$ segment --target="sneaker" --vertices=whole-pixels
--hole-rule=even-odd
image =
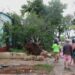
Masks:
[[[71,71],[70,67],[69,69],[68,67],[67,70]]]
[[[72,71],[70,70],[72,69],[65,67],[63,68],[66,70]]]
[[[68,69],[66,68],[68,67],[64,67],[64,70]]]

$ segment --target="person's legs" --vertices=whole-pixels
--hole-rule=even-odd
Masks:
[[[58,54],[56,51],[55,56],[54,62],[57,63],[59,59],[59,52]]]
[[[69,55],[64,55],[64,68],[68,70],[70,70],[71,62],[71,56]]]
[[[75,66],[75,57],[73,60]]]
[[[55,53],[54,61],[56,64],[57,60],[57,55]]]
[[[67,66],[67,57],[68,56],[64,55],[64,67],[66,70]]]
[[[73,63],[75,66],[75,52],[73,52]]]
[[[67,55],[67,69],[70,70],[71,62],[71,56],[69,55]]]
[[[57,59],[56,59],[58,63],[59,59],[59,53],[57,53]]]
[[[55,54],[54,59],[54,63],[57,63],[57,58]]]
[[[56,61],[56,53],[54,51],[53,55],[54,59],[54,64]]]
[[[68,68],[67,67],[67,64],[65,60],[64,62],[64,69]]]
[[[71,65],[73,64],[73,57],[71,56],[70,66]]]

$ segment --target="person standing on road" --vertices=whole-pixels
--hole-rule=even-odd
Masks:
[[[54,61],[55,63],[58,62],[59,58],[60,50],[60,46],[57,41],[54,41],[53,45],[52,46],[54,58]]]
[[[72,57],[74,65],[75,65],[75,39],[73,39],[72,42]]]
[[[70,41],[71,40],[67,39],[65,45],[63,46],[63,50],[64,62],[64,68],[69,70],[70,69],[71,61],[72,49],[72,44],[71,46]]]

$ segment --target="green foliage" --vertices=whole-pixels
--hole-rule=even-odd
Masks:
[[[46,24],[43,18],[39,18],[35,13],[30,13],[32,14],[29,14],[27,18],[26,17],[26,21],[25,19],[23,25],[18,24],[20,25],[16,24],[18,25],[14,24],[15,25],[6,24],[7,29],[9,30],[13,37],[14,36],[13,40],[14,39],[15,40],[15,44],[14,44],[16,48],[17,44],[23,45],[21,46],[23,47],[25,43],[25,41],[26,41],[33,38],[33,40],[35,40],[39,39],[38,43],[39,42],[41,42],[41,43],[46,50],[50,50],[50,47],[52,42],[51,42],[53,38],[54,34],[51,33],[53,33],[52,30],[51,28],[50,30],[51,26],[49,22],[47,23],[49,24]]]
[[[21,12],[23,16],[26,12],[33,13],[35,12],[38,16],[44,15],[42,14],[45,12],[44,7],[43,0],[34,0],[32,1],[28,0],[27,2],[28,4],[27,5],[23,5],[21,11]]]
[[[61,22],[61,20],[63,16],[62,17],[63,10],[65,6],[62,4],[61,4],[60,0],[51,0],[51,2],[49,4],[50,15],[49,13],[50,20],[52,25],[59,25]]]
[[[30,14],[29,17],[28,15],[26,20],[30,19],[29,20],[29,21],[30,22],[26,21],[29,25],[25,24],[28,26],[31,25],[29,26],[33,26],[33,28],[31,28],[29,32],[31,35],[29,36],[31,36],[34,37],[32,36],[40,37],[42,43],[45,49],[50,50],[53,40],[54,36],[55,36],[54,32],[59,32],[60,35],[63,31],[64,29],[63,23],[62,25],[61,23],[63,16],[62,15],[64,7],[65,9],[65,5],[64,5],[59,1],[61,0],[52,0],[49,4],[49,6],[45,6],[42,1],[43,0],[35,0],[31,2],[29,1],[27,5],[23,5],[22,8],[22,12],[25,12],[23,14],[27,12],[31,13]],[[32,13],[35,13],[36,16],[33,17]],[[32,31],[32,30],[35,32],[34,34]],[[35,26],[36,24],[37,28]],[[37,20],[36,18],[37,16]],[[41,20],[42,18],[42,22]],[[41,23],[43,24],[40,24]]]
[[[46,64],[36,64],[38,65],[34,65],[34,68],[37,70],[44,70],[48,72],[49,73],[52,71],[53,67],[52,65]]]
[[[73,19],[72,22],[73,25],[75,25],[75,19]]]
[[[62,33],[61,29],[63,29],[64,25],[63,26],[62,21],[63,15],[62,15],[64,8],[65,10],[66,5],[64,5],[59,1],[61,0],[51,0],[51,2],[49,4],[49,12],[48,17],[50,21],[52,26],[53,26],[54,30],[55,33],[56,31],[60,34],[58,35],[60,39],[61,32]]]
[[[10,47],[10,51],[13,52],[25,52],[25,50],[23,49],[11,48]]]
[[[15,25],[20,25],[21,23],[21,16],[20,16],[15,13],[6,13],[11,17],[12,21],[12,24]]]
[[[0,35],[0,47],[2,47],[4,45],[5,41],[3,37],[5,35],[1,34]]]
[[[40,34],[41,33],[39,33],[42,28],[43,25],[44,27],[44,20],[40,18],[39,19],[35,13],[31,13],[33,14],[30,14],[26,20],[26,22],[24,26],[23,26],[25,29],[25,33],[27,30],[27,34],[31,34],[30,35],[30,36],[34,36],[35,35],[36,36]],[[29,32],[30,33],[28,33],[28,32]]]
[[[15,48],[17,45],[18,44],[19,44],[23,47],[25,43],[25,41],[30,40],[28,39],[32,39],[34,41],[36,40],[42,44],[44,49],[46,49],[48,51],[50,50],[53,40],[53,39],[56,34],[53,33],[57,32],[61,32],[59,33],[63,32],[65,26],[62,24],[62,20],[63,16],[62,17],[63,10],[65,6],[66,5],[62,5],[60,1],[61,0],[52,0],[49,5],[50,6],[47,6],[43,4],[43,0],[35,0],[31,1],[28,1],[28,4],[27,5],[23,5],[22,8],[21,13],[22,11],[22,17],[20,16],[19,16],[16,14],[10,14],[10,16],[11,16],[13,20],[13,24],[8,26],[8,28],[11,33],[13,38]],[[27,17],[26,19],[22,19],[22,18],[26,12],[27,13],[28,13]],[[21,24],[21,20],[23,21]]]
[[[72,15],[68,15],[64,17],[64,23],[67,25],[71,25],[72,23],[73,16]]]
[[[25,30],[24,28],[25,32],[24,30],[25,33],[25,37],[28,38],[26,37],[35,39],[39,38],[39,42],[40,41],[44,48],[45,49],[48,51],[50,51],[51,45],[53,40],[54,32],[52,32],[53,28],[52,30],[51,27],[50,23],[46,24],[43,18],[39,18],[35,13],[31,13],[33,14],[30,14],[28,18],[26,20],[26,25],[24,25]]]
[[[67,29],[71,28],[69,29],[74,29],[75,31],[75,25],[71,25],[67,27],[69,28]]]
[[[62,35],[60,38],[63,43],[65,40],[65,36]]]

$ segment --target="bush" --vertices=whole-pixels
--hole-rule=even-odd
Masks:
[[[52,65],[46,64],[38,64],[33,67],[37,70],[41,70],[39,71],[44,70],[48,72],[48,73],[52,71],[53,67]]]
[[[60,37],[60,38],[62,42],[65,41],[65,37],[63,36]]]
[[[13,52],[24,52],[24,49],[20,49],[14,48],[10,48],[10,51]]]

